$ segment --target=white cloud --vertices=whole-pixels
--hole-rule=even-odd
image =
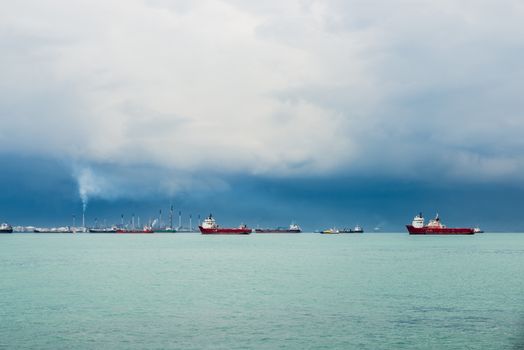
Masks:
[[[412,174],[426,156],[454,178],[465,157],[449,157],[467,145],[473,158],[483,159],[486,148],[497,146],[479,169],[487,178],[521,174],[522,159],[516,156],[524,147],[517,139],[524,130],[520,92],[524,87],[521,39],[524,31],[520,23],[524,9],[519,1],[340,1],[194,1],[49,1],[43,2],[27,0],[1,4],[0,17],[0,116],[2,124],[0,146],[6,152],[20,152],[65,158],[96,168],[96,164],[111,164],[115,167],[150,166],[188,177],[203,172],[289,176],[372,169],[387,173]]]

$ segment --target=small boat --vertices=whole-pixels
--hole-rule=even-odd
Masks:
[[[474,229],[473,227],[474,233],[484,233],[484,230],[480,229],[479,227],[475,227]]]
[[[319,232],[322,234],[338,234],[341,232],[338,229],[334,228],[329,228],[331,229],[327,229]]]
[[[338,231],[341,233],[362,233],[364,232],[361,226],[357,225],[352,229],[350,228],[345,228]]]
[[[283,227],[279,227],[274,229],[264,229],[256,228],[255,231],[257,233],[299,233],[302,231],[299,225],[293,223],[287,228]]]
[[[12,233],[13,231],[13,227],[10,225],[6,223],[2,223],[0,226],[0,233]]]
[[[247,227],[246,225],[242,224],[237,228],[223,228],[218,225],[212,215],[210,214],[202,223],[199,227],[202,234],[250,234],[252,231],[252,229]]]
[[[413,235],[417,234],[424,235],[470,235],[475,233],[475,230],[472,228],[449,228],[442,224],[438,214],[436,215],[435,219],[431,219],[427,225],[424,225],[424,219],[421,212],[419,215],[415,216],[411,225],[406,225],[409,234]]]

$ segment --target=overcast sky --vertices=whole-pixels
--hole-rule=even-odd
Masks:
[[[524,98],[524,24],[524,2],[511,0],[367,1],[180,1],[152,0],[28,1],[0,1],[0,158],[11,171],[2,175],[1,190],[11,194],[0,202],[0,220],[31,221],[27,209],[52,199],[54,207],[40,210],[50,220],[58,220],[84,199],[93,211],[120,211],[131,205],[156,207],[174,201],[184,202],[194,211],[220,211],[227,222],[254,220],[268,222],[301,219],[313,226],[335,221],[364,221],[368,226],[383,224],[392,228],[409,221],[418,209],[445,212],[459,225],[462,218],[496,226],[505,223],[524,230],[524,223],[499,213],[524,207],[519,199],[504,194],[524,193]],[[441,196],[433,202],[423,193]]]

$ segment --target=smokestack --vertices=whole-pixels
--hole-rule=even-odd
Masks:
[[[121,226],[123,229],[124,225],[124,214],[121,214]]]
[[[173,205],[171,205],[170,210],[170,228],[173,229],[173,212],[174,208]]]
[[[189,230],[192,231],[192,216],[190,213],[189,218]]]

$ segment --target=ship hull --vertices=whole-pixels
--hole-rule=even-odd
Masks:
[[[411,225],[405,225],[410,235],[471,235],[475,233],[473,228],[436,228],[428,227],[416,228]]]
[[[0,229],[0,234],[6,234],[13,233],[13,229],[2,229],[1,231]]]
[[[153,231],[151,230],[116,230],[115,233],[120,234],[153,234]]]
[[[255,232],[258,233],[299,233],[302,231],[300,230],[289,230],[285,229],[281,230],[277,229],[255,229]]]
[[[226,234],[230,235],[239,234],[250,234],[252,230],[248,228],[204,228],[200,225],[199,227],[201,234]]]
[[[110,229],[89,229],[89,233],[93,233],[108,234],[112,234],[116,233],[116,230]]]

